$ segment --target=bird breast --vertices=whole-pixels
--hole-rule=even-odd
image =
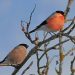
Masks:
[[[26,57],[27,55],[27,51],[25,47],[23,46],[18,46],[20,47],[16,48],[10,52],[8,56],[9,56],[8,59],[9,59],[9,63],[14,64],[21,64]]]
[[[57,16],[59,15],[56,16],[51,18],[50,17],[47,21],[47,24],[48,28],[49,28],[54,31],[57,31],[61,29],[62,27],[63,29],[64,23],[64,16],[62,15]]]

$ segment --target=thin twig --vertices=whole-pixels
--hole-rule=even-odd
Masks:
[[[59,43],[59,60],[60,58],[59,62],[60,60],[59,67],[59,75],[63,74],[62,73],[62,59],[61,61],[62,57],[62,51],[63,53],[62,48],[62,43],[61,45],[62,39],[61,31],[60,29],[59,41],[60,45]]]
[[[73,21],[69,24],[71,25],[67,25],[69,26],[67,27],[63,30],[61,31],[64,32],[69,29],[70,29],[70,27],[74,24],[75,20],[75,16],[72,20]]]
[[[46,50],[41,56],[39,59],[40,61],[41,59],[46,53],[47,52],[53,49],[55,49],[55,47],[59,46],[60,43],[57,44],[51,47],[46,49]],[[70,40],[68,39],[66,40],[61,42],[62,45],[64,43]]]
[[[40,60],[39,62],[38,52],[36,52],[37,60],[37,71],[39,75],[40,75],[40,71],[39,66],[40,68],[40,62],[39,64]]]
[[[74,0],[68,0],[68,3],[66,8],[64,12],[65,12],[65,18],[66,18],[70,10],[70,8]]]
[[[28,69],[32,66],[33,62],[33,60],[28,66],[22,73],[21,75],[24,75],[27,70],[30,70]]]
[[[68,37],[72,42],[73,43],[75,44],[75,36],[71,36],[66,33],[65,33],[61,35]]]
[[[27,25],[27,32],[28,34],[29,27],[31,22],[32,16],[36,8],[36,3],[35,6],[30,15],[30,17],[29,21]]]
[[[75,24],[74,24],[71,29],[66,33],[69,34],[74,30],[75,26]]]
[[[75,50],[75,48],[73,48],[69,50],[68,51],[64,56],[64,57],[68,55],[73,51]]]
[[[75,55],[73,59],[71,62],[70,71],[71,69],[71,75],[74,75],[75,71],[73,67],[73,65],[75,61]]]
[[[65,20],[65,22],[70,22],[74,20],[72,19],[69,19]]]
[[[49,59],[48,53],[46,52],[45,56],[46,54],[46,61],[47,59],[45,71],[45,75],[48,75],[49,65],[50,64]],[[46,44],[45,42],[44,46],[45,52],[47,48],[47,46],[49,43]],[[44,34],[44,41],[46,39],[47,35],[48,34]]]

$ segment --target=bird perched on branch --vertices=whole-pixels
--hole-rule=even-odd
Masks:
[[[5,58],[3,58],[5,59],[0,62],[0,66],[11,66],[15,67],[15,68],[21,64],[26,57],[28,53],[27,51],[28,45],[26,44],[20,44],[13,49]]]
[[[64,12],[62,11],[56,11],[51,15],[39,25],[37,27],[28,33],[32,33],[38,30],[42,30],[47,32],[58,31],[59,31],[63,28],[65,19],[64,16]]]

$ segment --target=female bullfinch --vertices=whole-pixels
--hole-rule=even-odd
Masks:
[[[28,53],[27,51],[28,45],[26,44],[20,44],[14,48],[4,59],[4,60],[0,62],[0,66],[11,66],[15,67],[21,64],[26,57]]]

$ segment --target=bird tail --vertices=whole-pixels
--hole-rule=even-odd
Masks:
[[[0,61],[0,66],[11,66],[11,64],[7,63],[9,62],[5,60],[6,58],[4,60]]]
[[[0,66],[5,66],[6,64],[5,59],[6,61],[6,57],[5,56],[4,60],[0,61]]]
[[[7,64],[3,61],[1,61],[0,64],[0,66],[7,66]]]
[[[14,66],[14,68],[16,64],[11,64],[7,62],[2,62],[1,60],[0,65],[1,66]]]
[[[29,32],[30,33],[32,33],[38,30],[41,30],[42,29],[42,25],[41,24],[36,27],[36,28]]]
[[[31,31],[28,33],[32,33],[36,31],[38,29],[36,28]]]
[[[10,66],[7,64],[1,63],[0,66]]]

